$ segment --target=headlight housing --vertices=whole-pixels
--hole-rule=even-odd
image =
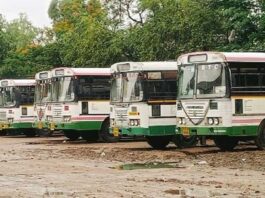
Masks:
[[[219,119],[218,118],[214,118],[214,124],[217,125],[219,124]]]
[[[71,120],[71,116],[63,116],[63,122],[70,122]]]
[[[130,119],[129,124],[131,126],[139,126],[140,124],[140,120],[138,119]]]
[[[13,123],[14,119],[15,118],[8,118],[8,122],[11,123]]]
[[[214,119],[212,118],[208,118],[208,123],[209,125],[213,125],[214,123]]]
[[[207,120],[207,124],[210,125],[219,125],[221,122],[221,118],[215,117],[208,117]]]
[[[185,125],[186,123],[186,118],[185,117],[182,117],[178,118],[178,124],[181,125]]]
[[[110,119],[110,126],[113,127],[115,126],[115,119]]]
[[[52,120],[52,116],[46,116],[46,121],[51,122]]]

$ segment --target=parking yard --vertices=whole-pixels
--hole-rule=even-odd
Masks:
[[[172,144],[167,150],[161,151],[153,150],[144,142],[123,142],[110,144],[104,143],[86,143],[85,141],[69,142],[63,137],[41,138],[26,138],[22,136],[10,137],[0,137],[0,187],[1,197],[105,197],[228,197],[265,197],[265,152],[256,150],[255,146],[247,145],[241,145],[233,152],[221,152],[213,146],[201,147],[179,150]]]

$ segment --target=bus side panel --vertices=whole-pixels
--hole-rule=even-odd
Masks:
[[[149,105],[149,135],[159,136],[168,135],[175,135],[176,119],[175,120],[176,111],[175,104],[159,104],[154,107],[153,105]]]
[[[232,121],[233,129],[231,134],[229,135],[233,135],[238,136],[238,135],[245,136],[256,136],[257,134],[258,127],[263,119],[265,118],[265,107],[264,103],[265,101],[265,97],[261,96],[237,96],[232,98],[233,104],[233,116]]]

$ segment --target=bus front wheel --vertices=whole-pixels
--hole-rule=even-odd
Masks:
[[[191,147],[196,146],[196,145],[198,141],[198,140],[197,136],[188,136],[188,137],[181,135],[175,135],[174,137],[173,135],[172,142],[179,148],[187,148]]]
[[[235,146],[237,146],[239,140],[237,139],[239,138],[224,136],[216,136],[218,137],[214,137],[214,139],[215,145],[223,151],[231,151],[233,150]]]
[[[146,136],[147,142],[149,145],[155,149],[165,149],[166,147],[172,139],[172,136]]]
[[[258,149],[263,150],[265,150],[265,122],[263,121],[260,125],[258,129],[257,137],[255,139],[255,143],[258,148]]]
[[[1,130],[0,132],[0,136],[6,136],[7,134],[7,130]]]
[[[37,134],[35,130],[36,129],[24,129],[23,133],[28,137],[35,137]]]
[[[99,138],[98,133],[97,131],[82,131],[81,134],[82,139],[83,139],[89,142],[96,142],[98,139]]]
[[[119,138],[114,136],[114,135],[109,133],[110,122],[107,119],[102,125],[100,132],[99,130],[99,135],[101,139],[105,142],[111,143],[114,142],[118,142],[119,140]]]
[[[64,135],[71,141],[74,141],[78,139],[80,135],[79,132],[75,131],[64,131]]]

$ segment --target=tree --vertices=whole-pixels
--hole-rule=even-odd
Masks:
[[[17,50],[21,49],[27,46],[27,45],[31,45],[38,34],[38,28],[34,27],[29,20],[28,20],[26,15],[24,14],[20,14],[19,18],[14,20],[9,23],[7,23],[5,28],[10,45],[12,49]]]

